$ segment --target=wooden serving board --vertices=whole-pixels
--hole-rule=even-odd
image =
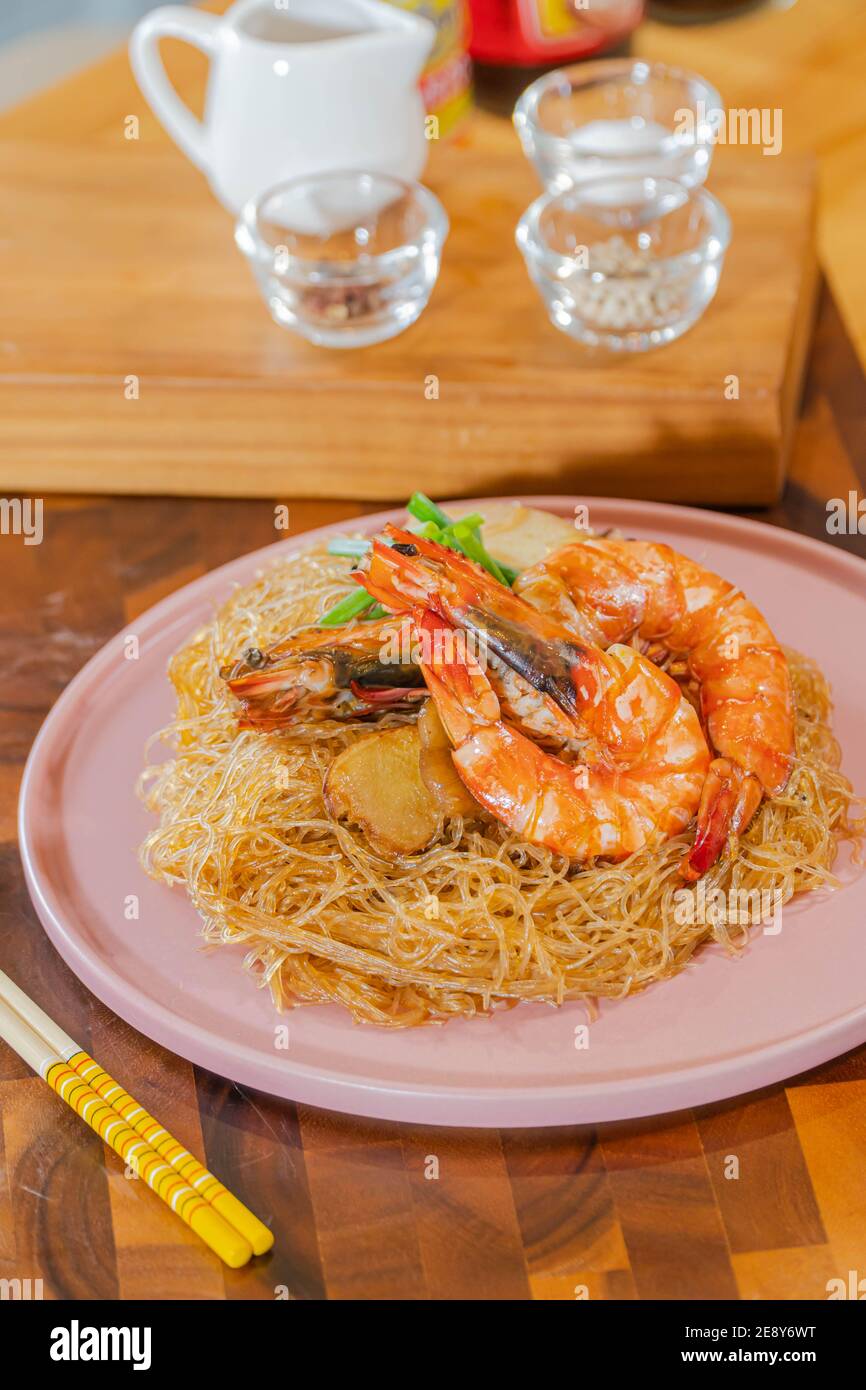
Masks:
[[[817,277],[813,238],[814,166],[809,158],[766,158],[756,149],[718,149],[709,183],[733,216],[733,240],[716,300],[698,325],[675,345],[641,357],[595,361],[551,325],[514,242],[515,223],[539,188],[507,121],[477,114],[456,142],[434,148],[425,178],[446,203],[452,225],[438,286],[421,320],[397,340],[359,351],[320,350],[273,324],[233,239],[230,216],[213,200],[204,180],[174,148],[143,143],[57,146],[36,141],[0,143],[0,490],[335,497],[399,501],[414,485],[438,495],[529,491],[602,493],[720,504],[761,505],[779,497],[812,322]],[[731,400],[725,383],[736,376],[740,397]],[[436,376],[438,399],[424,387]]]

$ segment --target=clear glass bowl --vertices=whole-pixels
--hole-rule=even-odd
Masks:
[[[730,238],[730,219],[722,204],[704,189],[687,189],[673,180],[636,177],[586,183],[559,193],[542,195],[527,210],[517,227],[516,240],[555,326],[587,346],[618,352],[642,352],[670,343],[693,325],[714,298]]]
[[[702,77],[661,64],[632,59],[614,59],[589,62],[550,72],[529,86],[518,100],[513,117],[525,154],[533,163],[545,188],[555,191],[602,177],[637,174],[673,178],[691,187],[706,180],[721,113],[721,97]]]
[[[244,206],[236,227],[236,243],[249,260],[266,303],[274,320],[318,345],[343,348],[365,347],[397,335],[416,320],[428,302],[439,272],[441,250],[450,225],[440,201],[425,187],[390,175],[359,171],[345,171],[298,178],[278,185]]]

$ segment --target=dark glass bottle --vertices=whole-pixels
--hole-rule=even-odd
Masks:
[[[735,17],[764,5],[767,0],[649,0],[649,17],[663,22],[678,23],[696,23],[716,21]]]

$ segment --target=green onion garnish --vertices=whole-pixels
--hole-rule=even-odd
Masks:
[[[448,524],[451,530],[457,524],[468,527],[471,531],[476,532],[480,529],[484,522],[484,516],[479,513],[473,513]]]
[[[459,551],[459,547],[451,532],[450,528],[443,528],[431,521],[425,524],[418,534],[423,538],[447,547],[455,551]]]
[[[479,533],[484,521],[483,515],[475,512],[454,522],[435,502],[422,493],[414,492],[407,505],[407,510],[416,520],[406,528],[413,533],[463,554],[486,569],[499,582],[509,587],[517,577],[518,571],[498,562],[489,555],[481,540]],[[320,624],[326,627],[336,627],[357,618],[370,621],[387,616],[389,611],[379,603],[361,586],[342,599],[322,616]],[[336,536],[328,544],[328,554],[358,559],[370,549],[370,540]]]
[[[370,540],[345,537],[336,537],[328,543],[327,550],[330,555],[360,558],[370,549]]]
[[[414,492],[409,500],[406,510],[420,522],[426,523],[422,529],[411,527],[417,534],[461,552],[483,567],[501,583],[508,587],[515,581],[518,572],[510,567],[501,565],[489,555],[478,533],[485,519],[481,513],[473,513],[455,522],[435,503],[423,493]]]
[[[373,596],[360,586],[354,591],[347,595],[324,614],[319,621],[321,626],[332,627],[344,624],[363,613],[376,602]]]
[[[421,522],[433,522],[441,528],[445,528],[451,524],[451,520],[445,512],[434,502],[424,494],[420,492],[414,492],[407,503],[407,510]]]
[[[507,586],[507,581],[503,572],[499,565],[487,552],[475,533],[467,526],[462,523],[457,523],[451,528],[455,539],[460,547],[466,555],[484,568],[501,583]]]

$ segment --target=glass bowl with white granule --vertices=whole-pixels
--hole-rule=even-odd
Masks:
[[[527,210],[518,224],[515,238],[554,325],[588,347],[618,352],[642,352],[666,345],[685,333],[699,318],[715,296],[731,234],[730,218],[721,203],[704,188],[688,189],[675,180],[637,175],[602,178],[567,190],[541,195]]]

